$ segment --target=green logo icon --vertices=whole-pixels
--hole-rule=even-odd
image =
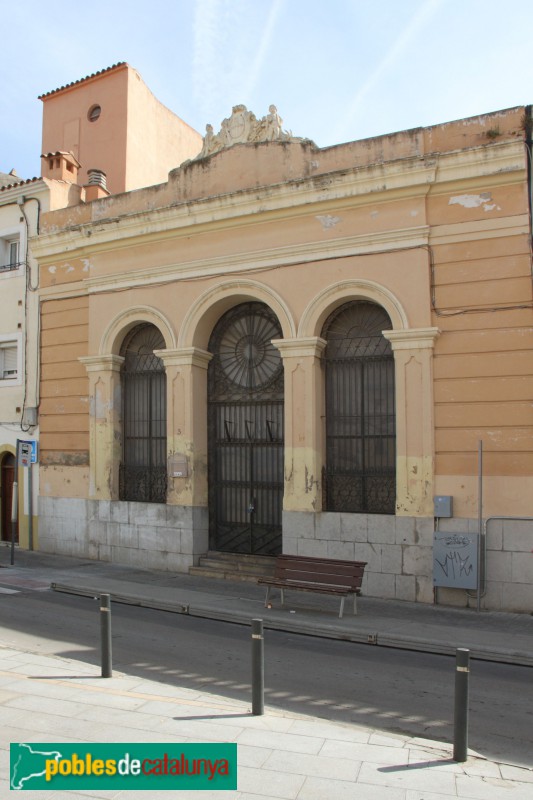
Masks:
[[[122,743],[70,744],[66,743],[10,743],[10,789],[15,790],[84,790],[88,789],[169,790],[235,790],[237,786],[237,745],[233,743],[210,744],[190,743],[184,744]]]

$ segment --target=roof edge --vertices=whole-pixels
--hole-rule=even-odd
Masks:
[[[98,71],[82,78],[38,96],[38,99],[43,101],[52,96],[99,77],[104,74],[130,66],[127,62],[123,61]]]

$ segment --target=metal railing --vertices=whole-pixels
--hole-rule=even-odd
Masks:
[[[23,266],[24,262],[20,261],[16,261],[18,262],[14,262],[3,265],[0,264],[0,272],[5,272],[17,270],[19,267]]]

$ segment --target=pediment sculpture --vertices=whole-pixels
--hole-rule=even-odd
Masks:
[[[223,120],[219,133],[215,134],[211,124],[207,124],[201,152],[194,160],[204,158],[236,144],[275,141],[295,142],[303,140],[298,137],[294,137],[290,131],[284,131],[282,127],[283,121],[279,115],[275,105],[271,105],[267,115],[259,119],[244,105],[240,104],[233,107],[231,116]]]

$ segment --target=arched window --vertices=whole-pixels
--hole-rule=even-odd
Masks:
[[[326,464],[324,472],[325,486],[325,510],[341,512],[394,514],[396,494],[395,485],[395,417],[394,360],[390,344],[381,331],[392,329],[392,324],[386,312],[379,306],[371,302],[359,301],[345,304],[334,311],[326,321],[322,336],[327,342],[325,353],[326,375]]]
[[[122,459],[120,467],[119,495],[121,500],[161,503],[166,503],[167,480],[166,403],[166,376],[163,363],[153,352],[166,347],[163,337],[157,328],[150,324],[143,324],[134,328],[124,340],[120,354],[125,359],[121,369],[122,393]]]

